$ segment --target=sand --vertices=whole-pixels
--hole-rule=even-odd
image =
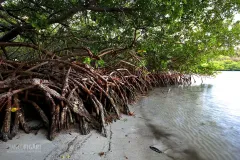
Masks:
[[[111,159],[118,160],[130,159],[147,160],[145,159],[154,160],[160,160],[183,159],[188,159],[188,153],[186,153],[187,146],[182,146],[182,149],[178,148],[183,142],[179,139],[162,131],[162,128],[157,125],[147,123],[150,122],[142,116],[137,106],[135,106],[130,108],[135,112],[136,116],[128,116],[122,115],[122,119],[107,126],[108,134],[107,139],[94,130],[90,134],[84,136],[79,134],[77,129],[73,129],[69,131],[61,132],[52,142],[46,139],[47,132],[44,130],[40,130],[36,136],[34,133],[26,134],[21,132],[14,139],[7,142],[7,143],[0,141],[0,160],[6,160],[59,160],[63,159],[76,160],[82,159],[85,160]],[[163,153],[159,153],[151,149],[150,146],[157,148]],[[149,126],[154,128],[154,133],[150,130]],[[153,134],[159,134],[157,136]]]

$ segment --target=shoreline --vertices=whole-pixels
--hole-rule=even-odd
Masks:
[[[53,141],[50,141],[45,138],[47,134],[46,130],[41,129],[37,135],[31,134],[26,134],[21,131],[13,140],[6,142],[0,142],[0,154],[1,158],[6,159],[33,160],[56,160],[67,159],[71,160],[82,159],[133,159],[146,160],[144,159],[159,160],[170,160],[174,159],[195,160],[201,160],[186,142],[182,141],[183,139],[173,133],[169,129],[151,121],[141,113],[140,99],[136,104],[130,107],[131,111],[136,115],[132,116],[121,115],[121,119],[108,125],[107,127],[107,137],[105,137],[93,130],[87,135],[81,135],[77,129],[73,129],[61,132]],[[162,152],[160,153],[150,149],[150,146],[156,148]],[[40,148],[35,147],[40,145]],[[17,148],[16,146],[21,146]]]

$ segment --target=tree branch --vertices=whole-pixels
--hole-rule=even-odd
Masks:
[[[6,42],[10,41],[15,38],[21,33],[25,30],[28,29],[35,29],[29,24],[27,25],[21,26],[17,26],[11,30],[1,37],[0,38],[0,42]]]
[[[63,51],[70,50],[74,51],[72,50],[79,50],[80,49],[86,51],[89,57],[99,60],[100,60],[100,58],[92,53],[91,50],[86,47],[66,47],[68,48],[64,48],[59,50],[57,50],[52,53],[57,53]]]
[[[134,37],[132,42],[130,46],[128,47],[130,48],[134,46],[136,42],[137,37],[136,39],[137,35],[137,29],[135,29],[134,33]]]
[[[54,55],[54,54],[44,49],[40,48],[40,47],[33,44],[24,43],[18,42],[0,42],[0,47],[9,47],[7,46],[12,47],[26,47],[31,48],[35,50],[39,50],[40,51],[46,55],[50,56],[51,57],[55,56]]]
[[[95,6],[88,6],[80,5],[76,7],[74,7],[65,12],[62,12],[61,15],[57,16],[54,18],[48,20],[47,24],[50,25],[56,23],[60,23],[65,20],[77,13],[81,11],[88,10],[95,12],[113,12],[111,13],[118,12],[130,12],[134,10],[131,8],[125,8],[121,7],[117,8],[111,8]],[[5,42],[10,41],[13,39],[22,32],[26,29],[35,29],[30,25],[32,24],[26,24],[28,25],[20,26],[16,27],[1,37],[0,38],[0,42]],[[11,14],[10,16],[12,16]],[[15,16],[14,18],[16,18]]]
[[[0,42],[9,41],[13,39],[21,32],[22,32],[22,27],[17,27],[13,29],[1,37],[0,38]]]
[[[6,47],[1,46],[1,48],[4,54],[6,59],[9,60],[9,57],[5,48]]]
[[[52,24],[61,22],[67,19],[72,16],[78,12],[82,10],[82,8],[76,7],[75,7],[71,9],[59,16],[55,18],[49,20],[48,23],[48,24]]]
[[[97,56],[100,57],[101,57],[108,54],[117,53],[122,52],[128,49],[129,48],[121,48],[117,49],[114,49],[104,52]]]
[[[131,8],[122,8],[124,7],[114,8],[101,7],[95,6],[90,6],[85,9],[90,10],[96,12],[130,12],[134,10]]]
[[[6,1],[7,0],[0,0],[0,4]]]

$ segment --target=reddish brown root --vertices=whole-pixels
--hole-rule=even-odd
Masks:
[[[147,74],[141,69],[129,71],[128,69],[117,69],[109,71],[107,70],[95,70],[87,65],[54,59],[50,59],[44,61],[33,63],[12,63],[8,61],[0,63],[0,70],[4,71],[1,75],[3,80],[0,83],[0,115],[5,118],[0,118],[0,125],[1,129],[0,136],[2,140],[6,141],[17,134],[20,126],[28,134],[31,129],[28,124],[28,119],[37,117],[48,130],[48,136],[50,140],[54,139],[58,132],[64,129],[68,129],[77,124],[81,134],[88,134],[92,128],[99,130],[106,137],[106,125],[119,118],[121,113],[131,115],[128,104],[135,101],[138,93],[144,94],[154,87],[178,84],[187,84],[191,83],[191,77],[177,73],[157,73]],[[25,114],[23,113],[31,112],[31,114]],[[27,117],[30,115],[36,115],[32,117]]]

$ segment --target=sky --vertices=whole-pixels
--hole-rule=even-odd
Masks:
[[[240,21],[240,13],[239,13],[235,15],[234,20],[235,21]]]

